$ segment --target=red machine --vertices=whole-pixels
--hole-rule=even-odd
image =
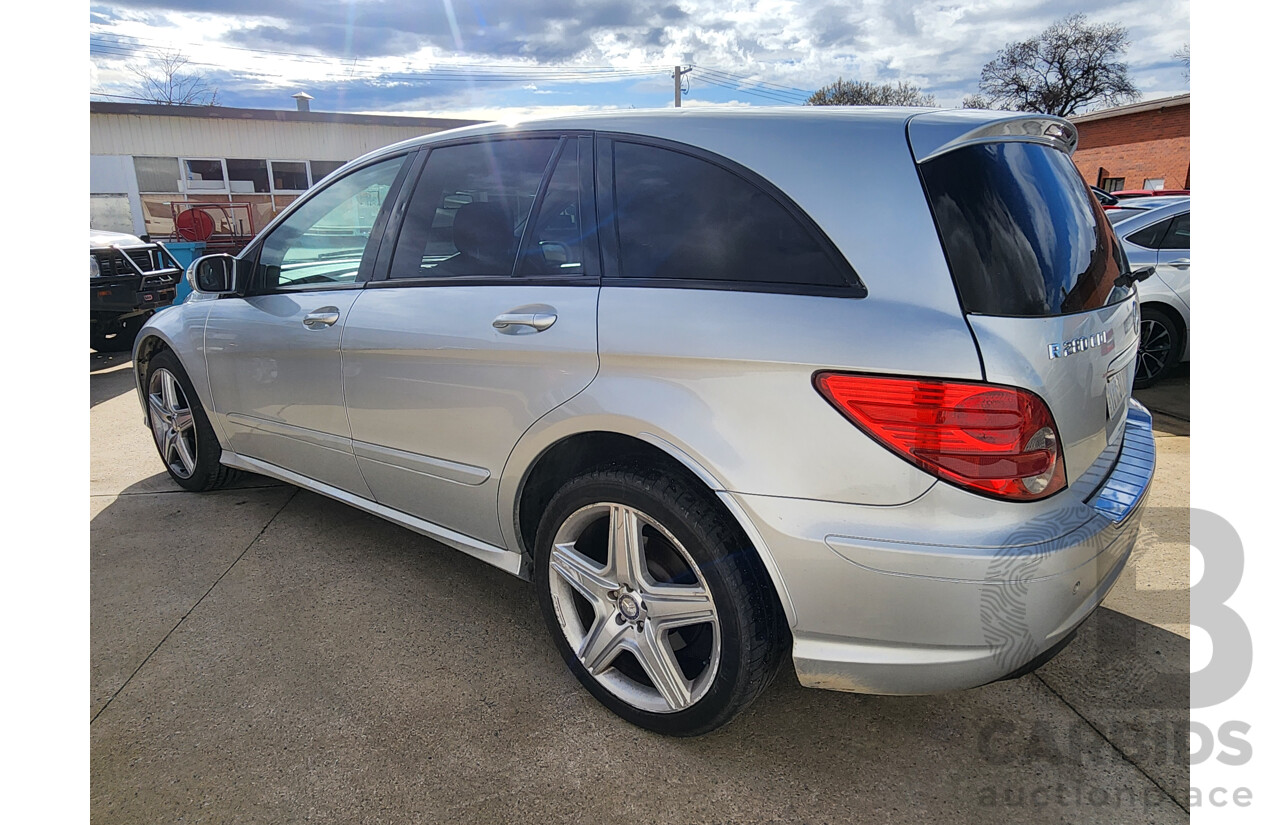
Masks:
[[[208,253],[223,252],[236,254],[253,238],[257,231],[255,224],[252,205],[247,203],[207,203],[175,201],[171,204],[175,236],[183,241],[204,242]]]

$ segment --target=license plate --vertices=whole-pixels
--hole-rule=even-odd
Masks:
[[[1124,369],[1108,377],[1106,381],[1106,393],[1107,415],[1108,422],[1127,406],[1127,401],[1130,395],[1130,389],[1128,380],[1129,370]]]

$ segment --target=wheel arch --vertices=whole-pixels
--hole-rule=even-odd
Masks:
[[[547,443],[528,464],[515,487],[511,513],[517,549],[532,561],[538,523],[546,505],[563,484],[580,474],[604,467],[631,464],[659,467],[682,478],[696,489],[706,493],[737,528],[744,542],[752,549],[768,575],[773,588],[777,607],[781,609],[789,627],[795,627],[795,613],[784,583],[770,552],[759,532],[713,474],[695,458],[662,437],[643,431],[632,434],[616,430],[588,429],[563,435]]]
[[[144,414],[144,422],[149,424],[150,415],[146,399],[146,379],[150,362],[159,352],[167,350],[174,353],[181,364],[182,360],[172,343],[152,329],[146,328],[135,343],[133,357],[133,365],[135,385]]]
[[[1140,301],[1140,314],[1148,308],[1154,308],[1169,316],[1177,328],[1181,338],[1182,352],[1176,353],[1176,358],[1180,362],[1185,355],[1189,342],[1187,323],[1180,310],[1168,302],[1156,299]]]

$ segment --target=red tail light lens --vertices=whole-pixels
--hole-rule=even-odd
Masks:
[[[978,383],[950,382],[825,372],[815,375],[815,386],[832,405],[873,438],[927,472],[969,490],[1004,499],[1031,500],[1047,497],[1066,487],[1065,468],[1056,427],[1046,403],[1033,393],[1016,388]]]

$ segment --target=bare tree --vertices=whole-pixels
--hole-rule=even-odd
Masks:
[[[1025,41],[1007,44],[982,70],[979,88],[994,106],[1004,109],[1042,112],[1066,117],[1094,104],[1114,105],[1139,100],[1141,95],[1129,76],[1127,64],[1120,61],[1129,44],[1127,29],[1115,24],[1088,24],[1085,14],[1074,14],[1057,21],[1039,35]]]
[[[814,93],[807,101],[807,105],[874,105],[897,106],[936,106],[933,94],[925,94],[916,86],[900,81],[896,85],[891,83],[877,84],[864,81],[846,81],[840,78],[833,83],[823,87]]]
[[[965,97],[962,102],[962,108],[969,109],[989,109],[993,107],[992,101],[980,94],[973,94]]]
[[[1183,76],[1189,83],[1190,79],[1190,43],[1186,43],[1172,55],[1173,59],[1184,65]]]
[[[138,96],[150,102],[168,105],[195,105],[218,106],[218,90],[209,86],[203,76],[193,73],[186,73],[182,70],[190,63],[189,59],[178,50],[166,50],[147,64],[130,66],[130,70],[139,79],[136,88]]]

